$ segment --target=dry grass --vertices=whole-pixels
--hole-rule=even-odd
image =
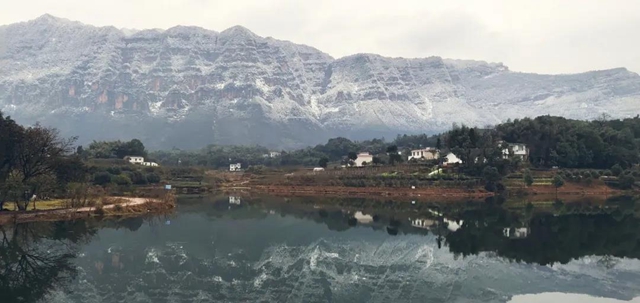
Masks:
[[[67,207],[68,200],[64,199],[54,199],[56,200],[38,201],[35,202],[36,210],[45,210],[62,209]],[[12,211],[18,210],[15,203],[11,202],[5,202],[4,207]],[[28,210],[33,210],[33,201],[29,205]]]

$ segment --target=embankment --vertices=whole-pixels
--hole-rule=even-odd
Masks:
[[[119,216],[136,216],[151,213],[159,213],[171,210],[175,207],[175,201],[172,199],[135,198],[129,197],[112,197],[108,198],[113,204],[75,208],[70,208],[35,211],[22,211],[0,212],[0,225],[39,221],[57,221],[72,220],[81,218],[96,217]]]
[[[406,197],[424,199],[431,197],[436,197],[441,200],[448,198],[470,198],[479,199],[494,195],[492,193],[480,190],[456,188],[399,188],[377,187],[354,187],[332,186],[297,186],[275,185],[259,185],[250,187],[250,190],[277,196],[316,196],[339,197],[384,197],[395,198]]]

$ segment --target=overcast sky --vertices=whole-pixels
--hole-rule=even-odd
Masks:
[[[460,59],[473,59],[505,63],[511,70],[542,73],[569,73],[618,67],[626,67],[635,72],[640,72],[640,0],[384,0],[103,0],[4,0],[0,13],[0,25],[29,20],[46,13],[98,26],[111,25],[121,28],[167,28],[177,25],[195,25],[218,31],[237,25],[243,25],[257,34],[313,46],[337,58],[356,53],[373,53],[395,57],[418,57],[437,56]]]

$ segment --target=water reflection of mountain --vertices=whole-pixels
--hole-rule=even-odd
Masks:
[[[214,197],[180,201],[175,216],[167,218],[127,219],[116,221],[83,221],[26,225],[16,232],[8,228],[0,257],[0,302],[30,301],[51,302],[207,302],[215,301],[316,302],[506,302],[514,295],[554,291],[580,293],[627,300],[638,295],[640,260],[609,257],[609,245],[614,256],[634,256],[635,243],[628,243],[626,236],[637,236],[637,223],[629,205],[624,209],[581,205],[579,211],[573,207],[557,207],[557,213],[536,210],[514,209],[487,202],[422,206],[407,203],[405,208],[374,208],[361,201],[338,201],[302,203],[298,201],[269,198],[245,198]],[[31,275],[23,279],[4,268],[16,268],[24,254],[61,261],[33,263],[43,277]],[[572,247],[559,242],[572,235],[591,243],[599,231],[606,235],[601,249],[590,243]],[[576,258],[588,254],[602,257],[585,257],[565,265],[557,264],[552,268],[535,264],[513,263],[508,260],[520,260],[535,263],[563,262],[562,257]],[[616,237],[610,236],[622,223],[631,228]],[[514,247],[528,241],[551,246],[547,249],[536,246]],[[535,257],[535,249],[545,253],[537,259],[526,259],[527,253]],[[575,228],[591,230],[576,233]],[[20,246],[8,246],[12,240]],[[442,244],[441,250],[436,243],[439,238]],[[553,248],[562,252],[552,255]]]
[[[350,207],[349,200],[327,204],[312,203],[307,205],[274,198],[249,199],[240,203],[238,198],[219,197],[212,202],[206,214],[216,217],[227,217],[253,219],[264,218],[269,212],[309,220],[326,225],[329,230],[344,231],[354,227],[367,228],[393,235],[404,234],[434,234],[440,246],[462,256],[476,255],[482,252],[491,252],[514,261],[541,264],[565,263],[586,256],[640,258],[640,219],[634,215],[636,206],[635,199],[629,197],[613,199],[604,204],[578,203],[555,206],[556,213],[526,209],[510,209],[488,201],[462,203],[440,207],[439,211],[419,209],[410,205],[404,209],[358,210]],[[359,199],[355,204],[361,206]]]

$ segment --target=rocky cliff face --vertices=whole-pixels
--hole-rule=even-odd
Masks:
[[[0,109],[24,123],[40,122],[58,127],[67,135],[79,135],[82,140],[140,138],[153,147],[196,147],[211,143],[236,144],[261,144],[274,147],[288,147],[317,143],[331,136],[341,135],[354,137],[393,136],[398,133],[437,132],[447,129],[453,122],[477,125],[498,123],[506,119],[550,114],[583,119],[594,118],[604,113],[617,117],[636,115],[640,110],[640,76],[623,68],[572,75],[540,75],[511,72],[501,64],[443,59],[438,57],[419,59],[387,58],[376,55],[362,54],[336,59],[314,48],[259,36],[239,26],[218,33],[200,28],[179,26],[166,30],[147,30],[130,33],[111,27],[94,27],[46,15],[32,21],[0,27]]]

